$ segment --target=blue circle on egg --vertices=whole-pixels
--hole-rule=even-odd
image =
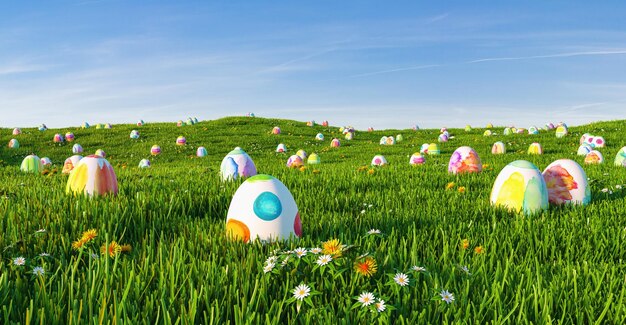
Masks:
[[[282,212],[282,206],[280,201],[278,197],[274,193],[268,192],[263,192],[256,198],[253,204],[253,208],[254,212],[257,216],[263,220],[268,221],[274,220],[279,217]]]

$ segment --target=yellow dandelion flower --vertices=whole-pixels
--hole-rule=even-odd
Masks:
[[[303,172],[307,170],[307,167],[306,166],[302,166],[298,169],[302,172]]]
[[[127,253],[132,251],[132,246],[129,244],[124,244],[126,245],[121,245],[121,252],[123,252]]]
[[[101,252],[104,256],[108,254],[112,259],[114,257],[122,251],[122,247],[115,241],[111,241],[108,246],[104,245],[101,248]]]
[[[334,258],[338,257],[342,255],[342,251],[343,245],[342,246],[338,239],[333,239],[322,243],[322,253],[327,255],[331,255]]]
[[[458,188],[458,192],[460,193],[464,193],[466,192],[466,188],[463,186],[462,186]]]
[[[461,249],[465,250],[466,249],[469,247],[469,243],[468,239],[464,239],[462,240],[460,245]]]
[[[319,174],[320,172],[320,170],[316,169],[315,168],[312,172],[315,174]]]
[[[354,265],[354,270],[359,274],[364,276],[369,277],[376,273],[377,271],[377,265],[375,260],[371,257],[366,257],[366,258],[360,261],[355,262]]]
[[[482,246],[478,246],[474,248],[474,253],[477,254],[484,254],[485,252],[484,248]]]
[[[369,169],[368,172],[369,175],[373,175],[375,172],[375,170],[373,169]]]
[[[97,237],[97,230],[95,229],[90,229],[84,232],[83,233],[80,240],[84,241],[84,243],[86,243],[92,240],[96,237]]]
[[[74,241],[72,244],[72,248],[76,250],[80,249],[85,243],[81,238],[80,240]]]
[[[446,185],[446,190],[448,190],[454,187],[455,185],[455,183],[453,182],[451,182]]]

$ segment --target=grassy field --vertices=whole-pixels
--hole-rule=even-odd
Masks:
[[[453,139],[441,145],[440,156],[426,156],[426,165],[409,166],[409,158],[424,142],[436,142],[439,130],[391,130],[357,133],[352,141],[344,140],[336,127],[306,126],[304,122],[257,118],[235,117],[178,127],[173,123],[149,123],[143,126],[114,125],[111,130],[75,127],[53,130],[22,129],[23,135],[11,136],[11,129],[0,129],[0,305],[0,324],[136,324],[351,323],[551,323],[624,323],[626,319],[626,246],[622,244],[626,235],[626,169],[613,166],[613,158],[625,142],[626,121],[595,123],[570,129],[570,135],[557,140],[552,130],[535,135],[502,135],[502,128],[493,128],[498,135],[483,137],[484,129],[450,129]],[[579,138],[585,132],[606,137],[607,148],[600,149],[606,160],[602,165],[584,165],[592,191],[592,202],[586,207],[552,207],[541,215],[525,216],[493,208],[489,202],[490,189],[501,168],[516,159],[527,159],[542,169],[558,158],[572,158],[582,165],[583,157],[576,156]],[[260,173],[274,175],[291,190],[302,217],[304,236],[296,241],[269,244],[232,242],[226,239],[225,222],[229,203],[241,181],[221,183],[218,173],[222,158],[238,145],[252,157]],[[117,197],[85,198],[65,194],[67,175],[61,174],[62,162],[70,156],[73,143],[81,144],[89,154],[103,148],[117,175],[120,189]],[[466,145],[476,149],[486,169],[479,174],[453,176],[447,173],[447,163],[454,149]],[[288,251],[298,248],[315,248],[332,239],[351,247],[326,266],[316,266],[317,256],[310,252],[301,259]],[[31,153],[50,158],[55,165],[47,175],[25,174],[18,169],[22,158]],[[284,163],[299,149],[320,154],[322,164],[304,170],[287,168]],[[132,246],[132,250],[111,258],[100,253],[100,247],[113,241]],[[363,307],[356,298],[366,291],[385,301],[386,309],[379,313],[374,306]],[[353,265],[370,257],[375,261],[378,271],[369,277],[356,273]],[[71,244],[90,228],[97,230],[97,237],[80,249],[73,249]],[[293,289],[300,284],[308,284],[314,293],[302,301],[293,299]],[[72,143],[54,144],[53,134],[73,131],[77,139]],[[403,134],[404,140],[392,146],[378,145],[381,136]],[[368,167],[373,156],[383,153],[390,165],[380,168]],[[491,155],[491,146],[496,140],[507,143],[507,155]],[[526,155],[531,142],[541,142],[545,155]],[[409,286],[398,286],[392,278],[398,273],[408,274]],[[277,255],[276,268],[265,274],[266,259]],[[442,289],[452,293],[455,300],[448,304],[440,298]],[[140,170],[137,165],[142,158],[150,158],[153,167]],[[194,157],[197,146],[207,147],[208,157]],[[162,155],[150,157],[150,146],[160,144]],[[179,134],[188,138],[186,147],[174,145]],[[332,137],[341,138],[341,148],[329,148]],[[278,143],[286,143],[289,153],[274,152]],[[6,145],[14,137],[22,146],[11,150]],[[132,129],[140,130],[140,140],[128,139]],[[282,135],[269,134],[273,126],[281,126]],[[319,131],[327,137],[322,143],[313,139]],[[44,275],[33,274],[34,267],[44,267]],[[25,257],[25,265],[14,265],[17,257]],[[368,234],[369,229],[379,229],[381,234]]]

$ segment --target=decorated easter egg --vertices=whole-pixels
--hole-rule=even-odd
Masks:
[[[327,127],[329,126],[329,122],[326,120],[322,122],[322,126]]]
[[[277,135],[281,133],[281,129],[277,126],[272,129],[272,134],[273,134]]]
[[[386,145],[387,141],[387,137],[385,136],[381,137],[381,138],[379,142],[380,145]]]
[[[176,145],[181,146],[186,144],[186,139],[183,135],[179,136],[176,140]]]
[[[206,148],[202,146],[201,146],[197,148],[196,153],[197,157],[204,157],[208,154]]]
[[[14,149],[18,149],[20,146],[20,144],[18,140],[16,139],[11,139],[8,144],[8,148]]]
[[[386,145],[395,145],[396,141],[396,139],[392,136],[390,136],[386,138]]]
[[[255,165],[253,161],[249,155],[243,150],[239,146],[227,154],[223,160],[220,169],[221,175],[223,180],[230,179],[235,179],[231,173],[236,172],[238,176],[243,177],[248,177],[253,176],[257,174],[257,170]],[[228,158],[232,158],[232,162],[229,161]],[[234,167],[232,163],[236,164]]]
[[[315,139],[319,141],[323,141],[324,139],[324,135],[322,133],[318,133],[315,138]]]
[[[112,166],[104,157],[96,155],[90,155],[80,160],[70,174],[66,188],[66,193],[71,194],[82,194],[90,196],[96,196],[108,194],[115,195],[118,193],[118,184],[115,172]]]
[[[402,134],[398,134],[396,137],[396,141],[399,142],[403,141],[403,137]]]
[[[440,134],[445,135],[449,140],[450,136],[450,133],[446,130],[444,131]]]
[[[223,181],[228,181],[235,180],[239,177],[238,170],[238,166],[232,157],[231,157],[226,156],[223,160],[220,167],[220,176]]]
[[[551,130],[555,128],[554,124],[552,123],[547,123],[546,126],[547,129]]]
[[[425,158],[423,154],[415,152],[417,153],[412,154],[412,155],[410,158],[409,163],[412,165],[420,165],[425,163]]]
[[[140,119],[137,123],[136,125],[140,127],[144,125],[145,123],[144,121]]]
[[[345,139],[348,140],[352,140],[354,136],[354,133],[352,132],[347,132],[345,135]]]
[[[194,117],[193,119],[194,123],[198,123],[199,121],[197,117]]]
[[[188,117],[186,121],[186,124],[189,125],[194,125],[195,123],[195,121],[190,117]]]
[[[412,130],[416,131],[420,129],[418,125],[414,125],[412,128]]]
[[[485,130],[483,134],[483,136],[490,136],[492,135],[492,131],[490,130]]]
[[[536,126],[532,126],[528,128],[528,134],[533,135],[539,134],[539,131]]]
[[[335,138],[331,141],[330,146],[333,147],[340,147],[340,143],[339,139]]]
[[[440,134],[438,137],[438,141],[441,142],[447,142],[449,139],[447,135],[445,134]]]
[[[559,122],[557,125],[557,127],[560,126],[564,126],[562,127],[568,128],[567,124],[563,122]]]
[[[548,209],[548,191],[543,176],[536,166],[530,162],[523,160],[517,160],[504,167],[497,177],[492,188],[490,199],[491,205],[504,207],[512,211],[518,212],[522,211],[526,214],[536,213]]]
[[[40,159],[43,167],[48,167],[52,165],[52,162],[49,157],[44,157]]]
[[[100,123],[97,123],[96,125],[96,129],[103,129],[104,127],[104,125]]]
[[[39,131],[46,131],[48,129],[46,125],[45,124],[41,124],[38,128]]]
[[[513,133],[510,127],[506,127],[503,132],[504,135],[509,135],[513,134]]]
[[[517,129],[516,130],[516,134],[524,134],[526,131],[527,130],[523,128],[519,128]]]
[[[368,132],[373,132],[374,130],[374,128],[372,127],[368,127]]]
[[[97,149],[95,153],[96,156],[100,156],[100,157],[104,158],[106,157],[106,153],[105,151],[101,149]]]
[[[588,133],[586,133],[582,135],[579,141],[579,144],[582,145],[584,143],[586,143],[587,138],[592,137],[592,135]]]
[[[438,155],[441,153],[439,147],[437,143],[430,143],[428,147],[426,153],[429,155]]]
[[[83,157],[79,155],[73,155],[65,160],[62,171],[63,174],[69,174],[79,162]]]
[[[64,138],[60,133],[59,135],[58,133],[54,135],[53,142],[58,143],[62,143],[64,142]]]
[[[603,156],[600,151],[594,150],[590,151],[585,157],[584,162],[586,164],[602,164],[604,160]]]
[[[441,133],[447,132],[447,128],[446,127],[442,127],[440,130],[440,134]]]
[[[294,168],[301,167],[303,164],[303,160],[300,156],[296,155],[293,155],[289,157],[286,164],[287,167]]]
[[[491,150],[492,154],[505,154],[506,152],[506,147],[504,143],[500,141],[499,141],[495,143],[494,143]]]
[[[488,128],[493,128],[493,124],[492,123],[488,123],[486,127],[486,128],[490,129]]]
[[[465,131],[468,132],[472,131],[472,128],[469,124],[465,126]]]
[[[343,134],[350,133],[354,133],[355,131],[355,129],[351,126],[346,126],[348,127],[344,127],[344,129],[342,131]]]
[[[556,137],[559,138],[565,137],[568,133],[568,131],[567,127],[563,125],[559,125],[556,129]]]
[[[160,154],[161,153],[161,149],[159,145],[158,147],[158,145],[156,145],[156,144],[151,147],[151,155],[155,156]]]
[[[605,141],[603,137],[599,136],[590,136],[586,138],[585,143],[587,143],[593,147],[594,148],[601,148],[605,147]]]
[[[312,153],[308,158],[307,163],[310,164],[320,164],[321,161],[319,155],[315,154],[317,153]]]
[[[312,121],[307,121],[307,126],[315,126],[316,124],[314,120],[310,120]]]
[[[184,125],[184,122],[182,120],[178,120],[176,124],[178,128],[179,127],[180,127]]]
[[[626,146],[620,149],[616,155],[614,162],[614,164],[615,166],[626,167]]]
[[[37,173],[41,173],[43,170],[43,164],[41,163],[41,159],[37,156],[33,154],[34,155],[29,155],[24,158],[19,169],[23,172]]]
[[[255,114],[251,112],[249,112],[245,115],[248,117],[255,117]]]
[[[72,148],[72,153],[76,154],[84,152],[83,151],[83,147],[79,144],[74,144]]]
[[[534,154],[539,155],[543,154],[543,150],[542,146],[539,143],[535,142],[531,144],[528,149],[528,154]]]
[[[12,135],[18,135],[22,133],[21,129],[19,128],[14,128],[12,132]]]
[[[280,153],[285,152],[287,152],[287,148],[285,144],[281,143],[277,146],[276,151],[276,152]]]
[[[303,160],[307,158],[307,153],[302,149],[301,149],[296,152],[296,155],[302,158]]]
[[[69,142],[71,142],[75,140],[75,135],[71,132],[67,132],[65,135],[65,139]]]
[[[139,163],[138,167],[141,168],[147,168],[151,167],[151,164],[149,160],[147,159],[142,159]]]
[[[375,155],[371,162],[372,167],[373,166],[382,166],[387,165],[387,161],[384,156],[380,155]]]
[[[133,139],[138,139],[140,136],[139,132],[136,130],[132,130],[130,134],[130,138]]]
[[[431,144],[425,143],[421,145],[420,149],[420,153],[427,153],[428,151],[428,149],[430,145]]]
[[[543,172],[543,177],[547,187],[549,198],[549,203],[557,205],[568,203],[585,205],[591,201],[591,192],[588,183],[586,174],[580,165],[575,161],[568,159],[559,159],[550,164]]]
[[[282,182],[269,175],[257,175],[245,181],[234,194],[227,214],[226,229],[227,237],[248,242],[258,239],[264,242],[287,239],[291,236],[302,237],[302,224],[296,203],[292,195]]]
[[[466,146],[462,146],[455,150],[452,155],[449,162],[448,167],[448,172],[453,174],[470,173],[478,173],[482,171],[482,164],[478,155],[475,150],[470,147]]]
[[[511,127],[511,130],[512,134],[516,134],[518,133],[518,129],[514,127]]]
[[[106,123],[104,127],[106,129],[112,129],[112,125],[110,123]]]
[[[90,128],[90,126],[88,122],[82,122],[84,123],[80,126],[84,129]]]
[[[585,156],[594,149],[588,144],[584,143],[580,145],[577,151],[577,155],[584,156]]]

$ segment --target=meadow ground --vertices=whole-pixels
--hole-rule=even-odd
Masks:
[[[626,169],[613,166],[613,158],[624,142],[625,121],[602,122],[571,128],[568,137],[558,139],[552,130],[535,135],[502,135],[502,128],[494,128],[495,136],[483,137],[483,129],[450,129],[453,139],[441,145],[440,156],[426,156],[426,165],[409,166],[409,157],[422,143],[436,142],[439,130],[391,130],[357,133],[353,140],[345,141],[336,127],[306,126],[304,122],[257,118],[235,117],[178,127],[173,123],[149,123],[143,126],[115,125],[109,130],[77,127],[39,131],[35,128],[22,129],[23,134],[13,137],[9,128],[0,131],[0,323],[47,324],[112,323],[122,324],[261,323],[482,323],[622,323],[626,320],[625,283],[626,189]],[[291,190],[303,219],[303,238],[269,245],[227,241],[224,222],[230,202],[241,181],[222,183],[218,175],[221,158],[238,145],[252,157],[260,173],[275,176]],[[580,162],[590,179],[592,202],[584,207],[552,207],[539,215],[525,216],[494,208],[488,203],[492,185],[501,168],[516,159],[527,159],[543,170],[551,161],[566,157]],[[89,154],[102,147],[117,174],[120,189],[117,197],[90,198],[65,194],[67,176],[60,173],[63,161],[70,156],[73,143],[80,143]],[[286,254],[280,254],[272,272],[264,272],[268,256],[297,248],[322,247],[323,242],[336,238],[342,245],[355,245],[327,265],[316,266],[317,256],[310,252],[301,258],[294,255],[281,267]],[[481,174],[448,175],[446,166],[453,150],[466,144],[478,151],[485,168]],[[582,133],[605,136],[607,147],[601,150],[606,160],[602,165],[584,165],[576,152]],[[31,153],[50,158],[55,165],[47,175],[25,174],[18,169],[22,159]],[[319,153],[322,163],[302,170],[286,168],[287,158],[299,149]],[[112,258],[100,253],[100,246],[114,240],[133,248]],[[366,291],[385,301],[386,310],[377,312],[374,304],[364,308],[356,298]],[[362,261],[373,257],[378,270],[367,278],[353,269],[354,260]],[[87,229],[96,229],[98,236],[80,250],[71,246]],[[306,283],[314,293],[302,301],[292,299],[294,287]],[[52,143],[54,133],[74,132],[76,141],[63,144]],[[381,136],[403,134],[404,140],[392,146],[379,146]],[[390,164],[379,169],[368,166],[375,154],[383,154]],[[526,151],[531,142],[541,142],[546,153],[529,156]],[[507,154],[491,155],[491,145],[496,141],[506,142]],[[408,274],[409,286],[399,286],[392,278],[398,273]],[[448,305],[439,294],[444,289],[453,294],[455,300]],[[144,170],[136,167],[142,158],[151,159],[152,167]],[[208,157],[194,157],[197,146],[207,147]],[[150,146],[160,144],[162,155],[150,157]],[[5,147],[11,138],[19,139],[19,150]],[[286,143],[289,153],[274,153],[277,144]],[[333,136],[341,139],[341,148],[329,148]],[[187,137],[187,146],[174,145],[178,135]],[[140,140],[128,139],[132,129],[140,130]],[[269,134],[273,126],[281,126],[281,135]],[[327,137],[321,143],[313,138],[320,131]],[[25,257],[25,265],[14,265],[16,257]],[[32,272],[39,265],[45,270],[41,277]],[[369,229],[379,229],[381,234],[368,234]]]

